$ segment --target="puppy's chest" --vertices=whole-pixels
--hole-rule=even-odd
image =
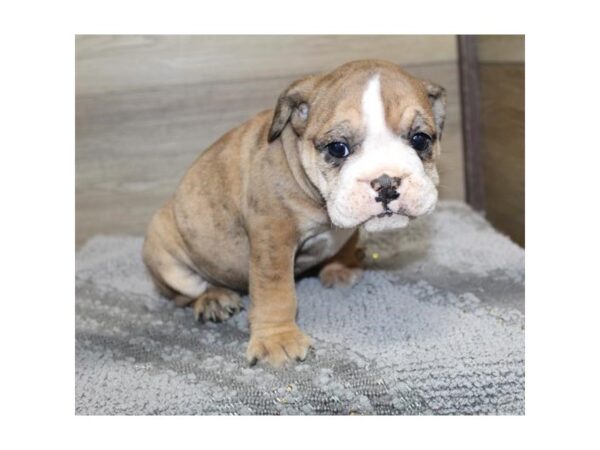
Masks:
[[[353,229],[346,230],[342,229],[332,229],[316,234],[310,234],[304,238],[296,254],[295,265],[295,270],[296,274],[304,271],[335,255],[343,246],[354,233]]]

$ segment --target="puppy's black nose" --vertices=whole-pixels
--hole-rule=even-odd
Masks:
[[[383,188],[378,191],[378,195],[375,199],[376,202],[381,202],[386,210],[388,204],[399,197],[400,195],[395,189],[391,188]]]
[[[391,177],[386,174],[384,174],[379,177],[371,181],[370,183],[372,187],[378,194],[374,201],[381,202],[385,210],[389,211],[388,204],[400,196],[396,189],[400,186],[401,179],[397,177]]]
[[[383,189],[390,190],[395,190],[399,187],[401,183],[401,179],[398,177],[391,177],[386,174],[384,174],[379,177],[371,181],[370,183],[373,189],[378,192]]]

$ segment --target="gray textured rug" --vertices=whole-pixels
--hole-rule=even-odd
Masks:
[[[307,278],[298,282],[299,324],[315,341],[315,347],[305,362],[278,369],[262,366],[249,367],[244,358],[248,332],[246,312],[223,324],[197,324],[190,310],[178,308],[155,293],[140,261],[141,237],[97,237],[88,242],[76,257],[76,414],[524,414],[524,251],[490,227],[485,220],[460,203],[441,203],[433,216],[415,221],[407,229],[392,233],[362,236],[370,266],[361,282],[351,289],[331,290],[322,288],[317,279]]]

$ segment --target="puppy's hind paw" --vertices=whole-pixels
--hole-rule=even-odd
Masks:
[[[218,322],[226,320],[243,308],[241,297],[235,292],[228,289],[212,287],[206,290],[203,294],[194,301],[193,307],[194,317],[199,321],[203,322],[207,320]]]
[[[323,286],[327,288],[338,288],[340,287],[345,288],[353,286],[359,281],[363,274],[363,270],[359,268],[349,268],[338,262],[332,262],[323,267],[318,275]]]

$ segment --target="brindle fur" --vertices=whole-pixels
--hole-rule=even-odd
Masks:
[[[360,259],[356,257],[357,230],[333,230],[320,192],[313,181],[316,171],[332,177],[336,174],[315,145],[344,118],[343,126],[352,130],[353,136],[363,136],[360,119],[360,100],[364,83],[375,71],[380,72],[385,101],[386,119],[399,134],[414,121],[416,106],[427,113],[421,120],[420,126],[435,135],[436,119],[432,112],[428,84],[413,78],[391,63],[379,61],[361,61],[347,64],[328,74],[311,76],[294,83],[280,97],[275,111],[265,111],[227,133],[200,155],[185,174],[175,193],[151,219],[143,249],[144,261],[158,289],[181,305],[192,304],[197,316],[222,320],[240,308],[239,298],[230,291],[249,292],[251,300],[249,316],[251,334],[247,354],[249,361],[265,360],[277,366],[290,359],[304,359],[312,341],[296,326],[295,273],[323,263],[320,278],[325,286],[351,285],[361,277]],[[313,257],[304,245],[312,238],[328,233],[335,237],[327,250]],[[300,105],[309,105],[308,119],[299,110]],[[303,260],[300,268],[295,262]]]

